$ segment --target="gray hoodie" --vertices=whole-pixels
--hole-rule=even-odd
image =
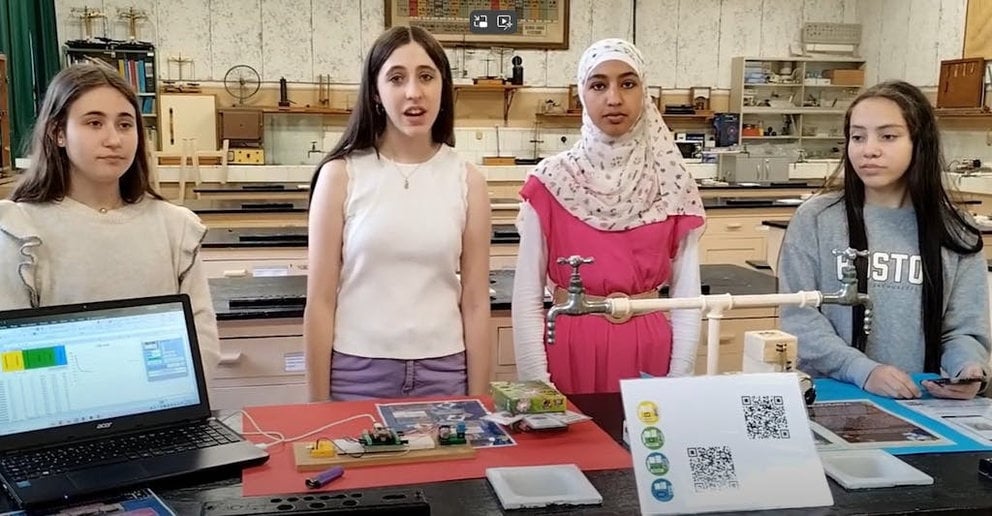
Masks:
[[[827,376],[863,387],[871,371],[880,364],[888,364],[912,374],[923,371],[925,350],[921,312],[923,278],[915,215],[912,206],[893,209],[866,204],[864,213],[869,250],[868,293],[873,303],[874,317],[864,353],[851,346],[852,307],[826,304],[820,308],[783,307],[780,312],[782,330],[797,336],[799,347],[799,368],[814,376]],[[780,291],[819,290],[832,293],[840,288],[840,260],[832,251],[848,248],[848,233],[844,205],[837,194],[826,194],[811,198],[798,208],[790,223],[782,245],[778,268]],[[953,377],[967,364],[976,363],[988,372],[990,340],[987,263],[982,253],[960,255],[944,248],[942,252],[944,275],[944,307],[941,368]]]

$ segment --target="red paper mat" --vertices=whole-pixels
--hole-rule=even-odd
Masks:
[[[478,450],[475,458],[449,461],[362,467],[347,469],[343,477],[330,483],[320,490],[339,490],[468,479],[485,478],[485,469],[493,467],[524,466],[574,463],[583,470],[623,469],[632,467],[631,455],[591,421],[571,425],[567,432],[555,434],[525,433],[512,434],[518,445]],[[289,438],[306,433],[335,421],[366,413],[379,420],[376,403],[426,401],[422,399],[406,399],[253,407],[245,409],[263,430],[278,432]],[[315,472],[296,472],[291,443],[269,447],[270,458],[264,465],[243,470],[243,496],[262,496],[309,491],[303,481]],[[312,441],[319,437],[339,438],[356,435],[371,426],[369,418],[360,418],[334,427],[299,441]],[[243,426],[245,433],[255,430],[246,417]],[[491,400],[487,397],[479,397],[488,410],[492,410]],[[272,441],[262,436],[247,436],[254,442]],[[469,397],[448,397],[435,400],[474,399]]]

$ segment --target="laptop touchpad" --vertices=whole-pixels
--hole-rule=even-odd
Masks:
[[[95,490],[112,488],[124,485],[128,485],[146,478],[148,474],[147,470],[139,464],[131,463],[121,463],[108,467],[98,468],[69,473],[68,477],[79,490]]]

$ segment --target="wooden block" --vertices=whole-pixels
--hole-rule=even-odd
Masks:
[[[500,78],[483,78],[482,77],[474,79],[475,84],[481,86],[504,86],[504,80]]]
[[[482,165],[487,166],[515,166],[515,157],[488,156],[484,156]]]
[[[302,443],[294,443],[293,448],[296,470],[301,472],[310,471],[319,471],[338,465],[348,468],[371,466],[466,459],[474,458],[476,451],[469,445],[461,445],[441,446],[431,449],[412,450],[404,452],[393,452],[367,453],[360,456],[354,456],[340,453],[334,457],[316,458],[310,456],[309,451],[312,441]]]

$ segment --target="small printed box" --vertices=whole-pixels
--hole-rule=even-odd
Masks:
[[[554,387],[544,382],[537,381],[511,382],[497,381],[491,383],[491,388],[495,411],[507,411],[513,414],[523,414],[561,412],[566,412],[566,398]]]
[[[825,71],[823,75],[832,80],[831,83],[835,85],[856,86],[864,86],[864,70],[858,69],[834,69]]]

